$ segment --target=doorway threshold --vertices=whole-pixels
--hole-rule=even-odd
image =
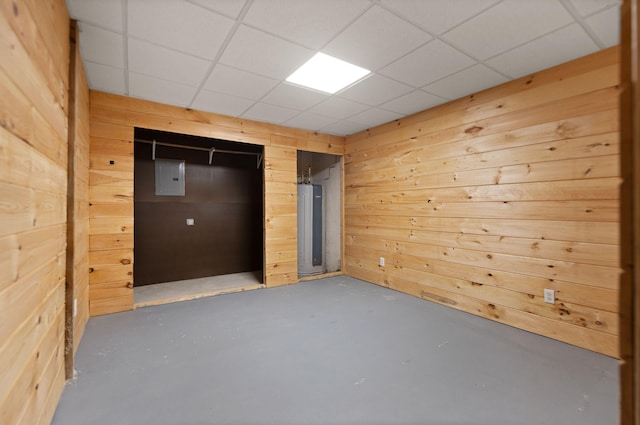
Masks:
[[[264,288],[265,286],[261,281],[261,271],[254,271],[252,272],[247,272],[183,280],[134,287],[134,308],[138,308],[196,299],[206,297],[224,294]]]
[[[300,282],[314,280],[342,275],[343,275],[343,271],[337,271],[335,272],[330,272],[319,274],[301,277],[299,277],[298,281]]]

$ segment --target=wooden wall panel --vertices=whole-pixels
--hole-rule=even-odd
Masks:
[[[15,425],[49,424],[64,384],[65,356],[64,323],[66,252],[67,158],[67,101],[69,74],[69,20],[64,0],[0,2],[0,189],[3,205],[0,210],[0,362],[2,369],[0,376],[0,423]]]
[[[345,272],[350,275],[481,316],[612,356],[617,358],[619,328],[618,305],[620,262],[618,221],[621,213],[618,191],[620,185],[618,103],[618,48],[612,48],[346,138],[345,154]],[[544,303],[543,288],[556,290],[556,304]],[[379,266],[379,257],[385,257],[385,266]]]
[[[124,248],[115,243],[100,244],[91,239],[99,236],[113,239],[125,235],[133,237],[133,150],[134,128],[95,120],[93,105],[91,111],[89,170],[89,233],[90,237],[89,248],[89,308],[91,316],[133,309],[133,243]],[[131,259],[127,264],[123,264],[120,257]],[[105,291],[104,287],[120,289]],[[110,262],[102,261],[111,258]],[[102,178],[94,178],[95,174]]]
[[[133,136],[135,127],[222,139],[243,143],[250,143],[264,146],[265,218],[264,222],[265,264],[265,283],[268,287],[297,283],[296,200],[296,149],[341,155],[344,151],[344,138],[272,125],[98,92],[91,92],[91,102],[89,186],[89,216],[90,284],[89,299],[91,316],[133,309],[133,280],[131,264],[121,264],[120,258],[133,258]]]
[[[264,187],[265,200],[264,204],[265,212],[265,276],[268,286],[280,286],[298,282],[297,257],[297,161],[297,152],[295,148],[287,145],[281,146],[275,144],[264,148],[264,168],[265,172]],[[274,137],[272,142],[279,143],[283,138]]]

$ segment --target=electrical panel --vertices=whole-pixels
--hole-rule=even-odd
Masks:
[[[155,159],[155,196],[185,196],[185,161],[181,160],[165,159]]]

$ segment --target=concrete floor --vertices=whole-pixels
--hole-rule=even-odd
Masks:
[[[340,276],[278,288],[245,292],[145,308],[91,319],[76,358],[77,380],[67,384],[53,421],[54,425],[114,425],[143,424],[166,425],[245,424],[443,424],[476,425],[552,424],[613,425],[618,421],[618,391],[617,360],[350,278]]]

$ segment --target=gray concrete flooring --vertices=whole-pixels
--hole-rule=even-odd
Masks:
[[[382,424],[483,425],[549,424],[614,425],[618,419],[618,389],[617,360],[493,322],[351,278],[340,276],[279,288],[250,291],[145,308],[91,319],[76,356],[77,379],[67,384],[53,421],[54,425],[125,425],[129,424],[178,425],[231,424]]]

